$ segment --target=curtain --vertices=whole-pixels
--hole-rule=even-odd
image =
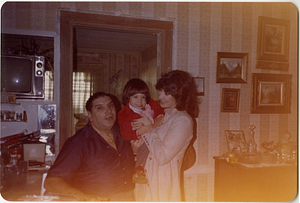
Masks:
[[[53,100],[54,98],[54,94],[53,73],[52,71],[45,71],[45,100]]]
[[[93,92],[92,75],[91,73],[87,72],[73,72],[73,114],[82,114],[87,115],[87,112],[85,108],[86,101],[87,101]],[[72,129],[74,130],[72,134],[74,134],[75,130],[75,125],[77,121],[74,117],[72,118],[73,122],[73,127]]]

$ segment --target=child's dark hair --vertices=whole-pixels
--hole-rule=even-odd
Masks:
[[[122,104],[125,106],[129,101],[130,97],[134,95],[134,94],[141,93],[146,95],[146,101],[147,105],[150,101],[151,97],[150,91],[146,83],[142,80],[138,78],[133,78],[128,81],[123,90],[122,97]]]
[[[180,111],[185,111],[193,117],[193,118],[197,118],[199,113],[199,102],[197,96],[197,88],[194,80],[191,75],[187,72],[179,70],[175,70],[164,74],[162,74],[162,76],[158,81],[156,85],[156,89],[159,90],[164,90],[165,93],[168,94],[172,95],[176,100],[176,109]]]

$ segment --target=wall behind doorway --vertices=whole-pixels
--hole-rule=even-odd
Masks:
[[[128,79],[137,78],[143,79],[147,83],[153,98],[157,99],[157,92],[154,86],[157,80],[157,62],[156,58],[146,61],[150,59],[142,61],[142,54],[137,52],[126,52],[116,51],[84,49],[77,49],[77,66],[73,71],[82,72],[86,72],[91,74],[92,92],[104,91],[115,95],[119,98],[120,102],[122,101],[121,92],[116,89],[109,83],[109,79],[116,74],[121,70],[123,75]],[[88,115],[84,107],[82,110],[78,111],[75,110],[74,113]],[[73,118],[73,129],[75,129],[75,125],[78,120]],[[124,87],[125,83],[121,86]],[[82,88],[84,89],[84,85]]]

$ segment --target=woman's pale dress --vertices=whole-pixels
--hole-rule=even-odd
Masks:
[[[180,171],[184,154],[193,136],[193,122],[191,117],[184,111],[179,111],[176,108],[169,113],[166,112],[163,125],[157,128],[153,129],[151,133],[142,134],[142,136],[150,151],[145,167],[145,171],[149,184],[136,184],[136,188],[135,193],[136,197],[136,201],[181,201],[180,180]]]

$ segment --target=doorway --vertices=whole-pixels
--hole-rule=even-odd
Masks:
[[[60,150],[66,139],[72,135],[72,127],[71,118],[73,118],[72,103],[72,89],[73,79],[74,55],[76,59],[77,52],[74,48],[74,44],[78,42],[74,36],[77,36],[76,31],[94,30],[98,32],[112,32],[116,35],[121,33],[123,36],[125,32],[131,36],[136,35],[150,36],[155,34],[157,42],[157,74],[168,71],[172,64],[172,49],[173,27],[173,22],[169,21],[163,21],[144,19],[140,19],[124,17],[95,14],[66,11],[61,11],[60,50],[60,91],[59,132],[59,148]]]
[[[100,91],[109,93],[114,95],[121,101],[121,96],[123,88],[128,80],[132,78],[141,78],[147,83],[153,98],[157,99],[157,92],[154,87],[157,81],[157,76],[161,74],[157,69],[157,36],[155,33],[151,34],[138,32],[129,30],[114,29],[110,29],[98,27],[79,27],[75,26],[73,33],[74,40],[73,47],[74,51],[73,60],[73,123],[73,134],[87,123],[87,112],[85,108],[85,103],[91,94]]]

